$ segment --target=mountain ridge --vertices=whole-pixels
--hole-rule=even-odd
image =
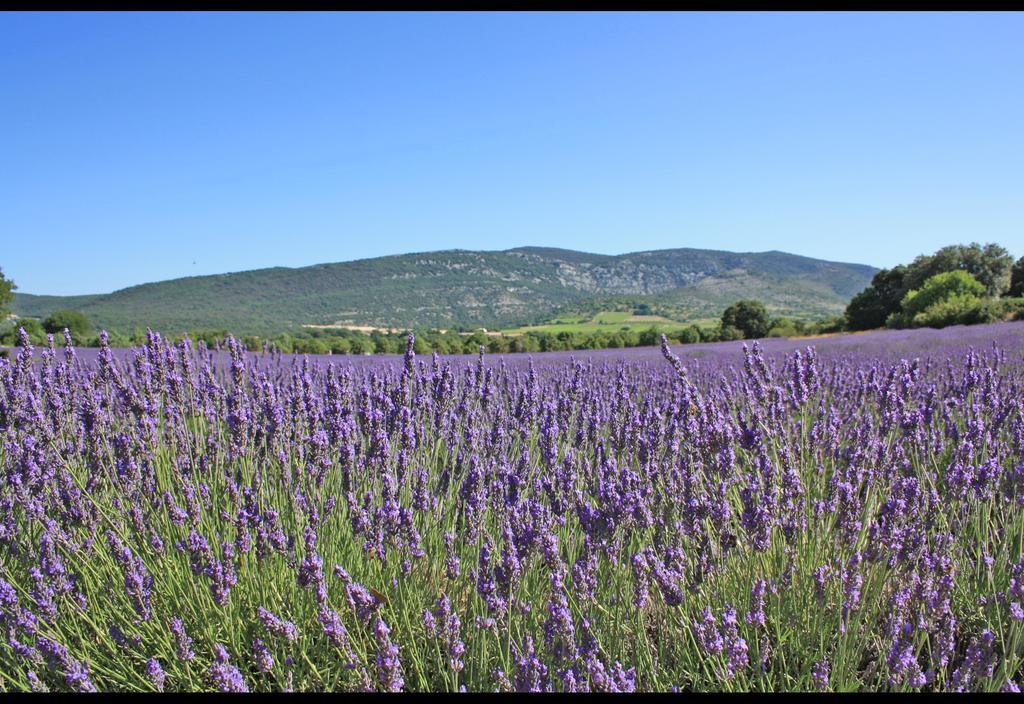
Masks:
[[[406,328],[467,326],[497,328],[532,322],[584,300],[626,296],[668,305],[692,317],[715,315],[737,298],[760,298],[774,313],[813,318],[840,313],[850,297],[865,287],[877,269],[867,265],[828,261],[772,250],[765,252],[736,252],[690,248],[654,250],[609,255],[557,248],[529,246],[489,251],[454,249],[417,252],[296,267],[272,267],[217,274],[192,276],[138,284],[107,293],[75,296],[39,296],[16,292],[13,310],[19,316],[42,317],[59,308],[82,310],[100,327],[125,331],[145,326],[170,332],[205,328],[228,329],[240,334],[260,334],[334,323]]]

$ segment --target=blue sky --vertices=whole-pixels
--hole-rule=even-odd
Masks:
[[[952,242],[997,241],[1019,257],[1024,251],[1024,14],[497,14],[90,14],[0,13],[0,267],[24,292],[56,294],[103,292],[146,281],[280,265],[293,266],[444,248],[500,249],[538,244],[612,253],[675,247],[757,251],[773,250],[888,267]]]

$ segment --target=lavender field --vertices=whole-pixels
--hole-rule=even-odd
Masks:
[[[1018,691],[1024,660],[1024,323],[1009,323],[792,340],[546,354],[437,358],[405,357],[289,357],[248,353],[232,340],[219,352],[168,343],[155,333],[137,350],[14,349],[0,364],[0,691],[343,691],[744,691],[833,690]]]

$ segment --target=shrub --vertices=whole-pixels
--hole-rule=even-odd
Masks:
[[[17,287],[13,281],[4,276],[2,270],[0,270],[0,321],[9,314],[9,305],[13,302],[14,298],[13,292]]]
[[[792,322],[793,321],[780,321],[772,327],[768,334],[769,337],[792,337],[797,335],[798,333]]]
[[[728,326],[723,326],[718,330],[717,339],[719,341],[731,341],[744,339],[743,332],[734,327]]]
[[[80,311],[62,309],[55,311],[43,321],[42,325],[46,332],[56,335],[61,334],[64,329],[68,329],[76,343],[82,341],[92,332],[92,325],[88,317]]]
[[[31,344],[36,345],[44,344],[46,341],[46,333],[39,321],[33,318],[20,318],[16,320],[15,325],[0,336],[0,343],[7,345],[14,346],[18,345],[20,340],[19,328],[24,328],[29,337]]]
[[[765,306],[759,301],[750,299],[738,301],[727,308],[722,314],[721,323],[723,329],[730,328],[738,330],[742,338],[759,338],[767,336],[771,326]]]
[[[1010,307],[1007,301],[996,299],[984,299],[968,307],[960,317],[959,322],[962,324],[979,324],[996,322],[1005,320]]]
[[[886,324],[888,316],[899,311],[901,301],[906,292],[904,285],[906,266],[900,265],[890,269],[882,269],[874,275],[871,285],[853,297],[845,312],[845,328],[851,330],[866,330],[880,327]]]
[[[1000,299],[1003,306],[1003,312],[1004,316],[1014,319],[1019,319],[1020,314],[1024,312],[1024,296],[1020,296],[1014,297]]]
[[[957,324],[967,324],[972,312],[979,316],[978,308],[984,302],[973,296],[958,295],[949,297],[930,306],[912,317],[911,322],[911,327],[927,327],[940,328]]]
[[[845,327],[845,318],[842,316],[837,316],[823,321],[817,325],[817,333],[833,333],[842,332]]]
[[[891,314],[887,319],[887,326],[892,327],[943,327],[954,324],[959,324],[971,319],[971,312],[982,304],[982,297],[985,293],[985,287],[970,274],[964,271],[957,270],[936,274],[925,281],[921,288],[909,291],[902,300],[900,312]],[[990,310],[978,310],[974,315],[979,318],[989,315]]]
[[[701,334],[700,329],[696,326],[692,325],[677,331],[676,338],[680,343],[687,344],[697,343],[701,341]]]
[[[1013,297],[1020,297],[1024,296],[1024,255],[1012,266],[1009,295]]]
[[[958,270],[937,274],[926,280],[920,289],[916,289],[908,292],[901,303],[903,313],[911,318],[935,304],[956,297],[968,297],[979,298],[985,295],[985,287],[967,272]]]

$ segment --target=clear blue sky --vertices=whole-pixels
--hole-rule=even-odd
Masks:
[[[995,241],[1024,256],[1024,14],[11,14],[0,14],[0,267],[24,292],[58,294],[104,292],[146,281],[280,265],[293,266],[444,248],[503,249],[526,244],[615,253],[682,246],[746,251],[781,250],[821,258],[889,266],[953,242]]]

